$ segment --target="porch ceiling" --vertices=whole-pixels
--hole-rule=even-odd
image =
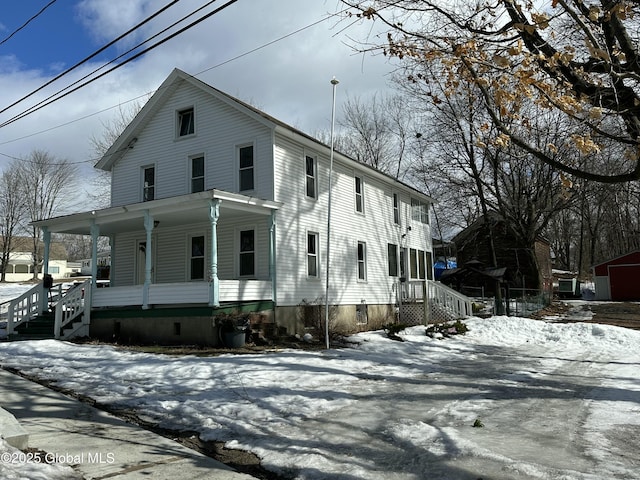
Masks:
[[[212,200],[220,200],[220,214],[219,221],[224,222],[225,216],[232,215],[236,219],[243,216],[260,215],[270,215],[272,211],[277,210],[282,203],[216,190],[210,190],[192,194],[161,199],[100,210],[96,210],[32,222],[37,227],[47,227],[51,233],[65,233],[90,235],[92,224],[99,226],[99,235],[108,235],[130,231],[144,230],[144,221],[147,210],[153,218],[154,222],[158,222],[156,228],[176,226],[209,221],[210,206]]]

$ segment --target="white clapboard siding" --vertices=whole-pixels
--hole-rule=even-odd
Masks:
[[[205,189],[215,188],[232,192],[238,191],[238,174],[237,147],[245,145],[254,145],[254,171],[255,189],[249,194],[261,198],[273,197],[272,138],[270,129],[217,99],[184,82],[163,106],[159,108],[140,134],[132,148],[128,150],[123,158],[114,165],[112,172],[112,207],[141,201],[142,167],[155,165],[155,198],[165,198],[190,193],[190,180],[189,161],[193,156],[205,155]],[[181,139],[175,139],[175,120],[177,110],[194,107],[196,135]]]
[[[220,300],[224,302],[247,301],[272,300],[272,287],[270,281],[250,280],[221,280],[219,289],[220,291]]]
[[[411,199],[410,190],[362,170],[352,163],[346,164],[335,161],[332,187],[330,285],[329,293],[332,302],[343,304],[372,303],[394,303],[396,278],[388,275],[387,244],[392,244],[427,251],[431,249],[429,226],[411,220]],[[297,305],[303,300],[312,301],[325,296],[328,189],[329,158],[278,135],[275,157],[276,200],[284,203],[278,212],[277,241],[277,260],[278,304],[283,305]],[[318,278],[308,278],[306,272],[306,241],[308,232],[319,233],[320,274]],[[316,200],[305,198],[305,155],[315,155],[318,160],[318,196]],[[367,281],[359,281],[357,274],[357,246],[359,241],[366,242],[367,260]],[[363,178],[364,196],[364,214],[355,211],[355,174]],[[399,194],[401,219],[400,226],[393,223],[393,193]]]
[[[156,284],[150,285],[149,294],[149,304],[154,305],[181,304],[205,304],[209,302],[209,282],[193,282],[191,283]]]
[[[142,285],[134,285],[136,286],[100,288],[94,290],[93,288],[91,302],[93,307],[130,306],[137,306],[142,304]]]

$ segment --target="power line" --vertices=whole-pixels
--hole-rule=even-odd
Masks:
[[[96,56],[119,41],[144,25],[165,11],[172,6],[176,4],[179,0],[174,0],[147,18],[105,45],[87,57],[82,60],[31,92],[8,106],[0,110],[0,114],[25,100],[46,87],[69,73]]]
[[[0,45],[4,44],[16,34],[23,29],[30,23],[43,13],[48,8],[58,0],[51,0],[47,5],[43,7],[40,11],[27,20],[23,25],[18,28],[0,42]]]
[[[275,39],[265,43],[255,48],[212,66],[198,72],[193,75],[195,77],[211,70],[227,64],[233,61],[265,48],[326,21],[331,18],[339,14],[341,12],[328,16]],[[125,103],[131,102],[147,96],[153,93],[153,92],[147,92],[134,98],[125,101],[118,104],[58,125],[10,140],[1,142],[0,145],[4,145],[35,136],[63,127],[105,112]],[[15,158],[1,152],[0,155],[10,158]],[[91,161],[93,160],[87,160],[76,163],[82,163]],[[94,161],[99,159],[93,159]]]
[[[143,51],[137,53],[103,73],[90,79],[76,87],[63,94],[60,94],[70,87],[87,78],[88,75],[61,90],[42,101],[19,114],[1,123],[0,128],[4,127],[41,109],[88,85],[154,49],[198,24],[238,1],[239,0],[229,0],[228,2],[191,23],[165,38],[157,42]],[[182,21],[182,19],[171,26],[174,26]],[[217,0],[211,0],[210,4]],[[193,12],[184,18],[191,16]],[[198,11],[205,7],[201,7]],[[134,47],[131,51],[138,47]],[[140,44],[146,43],[146,41]]]

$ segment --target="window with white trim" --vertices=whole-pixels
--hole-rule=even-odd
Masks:
[[[239,191],[248,191],[254,189],[254,150],[253,145],[238,147],[239,167]]]
[[[317,163],[316,158],[312,156],[306,155],[305,158],[305,175],[306,183],[305,187],[306,191],[306,196],[310,198],[317,198]]]
[[[397,193],[393,193],[393,216],[394,224],[399,225],[400,223],[400,202],[399,197]]]
[[[243,230],[239,232],[239,277],[255,276],[255,230],[251,229],[252,230]]]
[[[205,276],[205,236],[192,236],[190,239],[190,269],[189,276],[190,280],[204,280]]]
[[[411,200],[411,210],[412,220],[418,221],[424,224],[429,224],[429,204],[413,198]]]
[[[354,186],[355,188],[355,207],[356,211],[360,213],[364,213],[364,188],[363,181],[362,177],[354,176],[355,182]]]
[[[191,179],[191,193],[199,192],[204,191],[205,187],[205,164],[203,156],[198,156],[190,158]]]
[[[319,234],[316,232],[307,232],[307,247],[306,251],[307,259],[307,276],[313,278],[319,278]]]
[[[195,121],[194,108],[190,107],[177,112],[177,137],[183,137],[195,134]]]
[[[357,245],[357,264],[358,280],[365,281],[367,278],[366,252],[366,243],[359,241]]]
[[[147,166],[142,168],[142,200],[146,202],[146,201],[150,201],[155,199],[155,166]]]
[[[426,278],[429,280],[433,280],[433,259],[432,252],[428,251],[426,253],[425,251],[426,257]]]
[[[409,261],[410,267],[410,279],[418,279],[418,259],[417,250],[412,248],[409,251],[410,257]]]
[[[398,253],[398,246],[394,244],[388,244],[388,272],[389,276],[397,277],[399,272]]]

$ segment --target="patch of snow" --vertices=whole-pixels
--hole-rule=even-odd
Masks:
[[[640,478],[640,461],[634,453],[640,444],[640,332],[606,325],[579,323],[554,323],[515,317],[499,317],[467,319],[468,333],[441,340],[426,337],[425,327],[411,327],[400,333],[404,342],[390,340],[383,331],[365,332],[349,337],[354,347],[321,351],[285,350],[271,353],[209,357],[157,355],[131,352],[105,345],[80,345],[53,340],[0,343],[0,362],[115,407],[130,408],[161,426],[198,431],[202,439],[225,441],[228,447],[250,450],[260,456],[263,467],[295,479],[352,478],[414,480],[419,478],[440,479],[565,479]],[[484,426],[474,428],[476,419]]]

